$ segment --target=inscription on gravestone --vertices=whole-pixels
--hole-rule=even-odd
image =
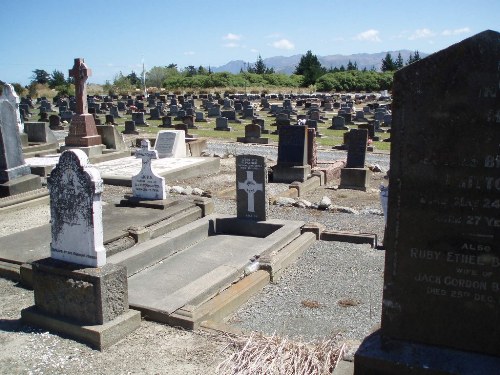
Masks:
[[[82,150],[72,149],[62,153],[58,163],[51,173],[48,182],[48,187],[50,191],[51,221],[52,240],[51,245],[51,257],[57,259],[73,263],[95,267],[102,267],[106,262],[106,253],[103,243],[102,212],[101,195],[103,188],[103,182],[97,169],[89,164],[88,157]]]
[[[155,149],[158,153],[159,158],[173,157],[175,158],[186,157],[185,131],[181,130],[170,130],[166,131],[159,131],[156,138],[155,145]]]
[[[435,358],[439,358],[439,346],[460,350],[455,358],[447,359],[447,367],[467,355],[469,363],[476,358],[472,366],[446,373],[460,374],[471,373],[483,374],[496,373],[500,367],[500,222],[498,213],[500,208],[500,34],[493,31],[485,31],[395,72],[393,88],[393,114],[388,215],[386,241],[386,256],[381,335],[384,339],[397,339],[401,342],[417,342],[433,348]],[[482,365],[495,359],[496,365],[485,370]],[[491,355],[474,357],[473,352]]]
[[[266,169],[265,158],[261,156],[249,155],[238,155],[236,158],[236,172],[237,206],[237,217],[243,219],[247,219],[259,221],[266,221],[266,204],[267,206],[266,192],[267,174]]]
[[[136,151],[136,157],[142,159],[142,168],[138,175],[132,176],[132,188],[133,196],[137,198],[151,200],[162,200],[166,199],[165,184],[165,178],[159,176],[152,170],[151,161],[153,159],[158,159],[158,152],[150,148],[150,140],[141,140],[141,148]]]

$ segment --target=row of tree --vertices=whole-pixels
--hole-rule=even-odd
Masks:
[[[266,66],[260,54],[254,64],[247,63],[246,68],[240,70],[240,74],[233,74],[225,72],[215,74],[210,68],[190,66],[179,70],[176,64],[170,64],[162,67],[156,66],[145,72],[145,80],[133,71],[127,75],[120,73],[115,76],[112,82],[108,81],[104,84],[104,91],[112,93],[122,93],[131,92],[144,86],[169,89],[178,89],[182,88],[199,89],[238,87],[308,87],[320,91],[343,91],[362,90],[367,91],[391,89],[393,72],[421,59],[418,50],[411,54],[405,63],[400,53],[394,60],[389,52],[382,61],[381,72],[377,72],[373,66],[369,71],[365,68],[359,70],[357,62],[350,62],[345,66],[327,68],[322,66],[317,56],[309,50],[301,58],[293,74],[289,75],[275,72],[273,68]],[[50,74],[43,69],[35,69],[33,73],[31,85],[40,84],[46,85],[62,94],[74,94],[73,78],[65,78],[62,72],[55,70]]]

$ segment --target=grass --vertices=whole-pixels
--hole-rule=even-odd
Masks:
[[[206,118],[210,122],[197,122],[193,124],[199,128],[190,130],[189,133],[195,134],[200,137],[205,137],[218,140],[227,141],[236,141],[236,137],[244,137],[244,127],[252,122],[244,118],[241,123],[237,123],[229,122],[228,126],[233,130],[229,131],[214,131],[216,118]],[[331,124],[332,119],[334,112],[327,112],[327,118],[324,123],[318,123],[318,130],[324,136],[320,138],[316,138],[317,144],[327,148],[343,144],[343,138],[344,130],[333,130],[328,128]],[[158,131],[163,129],[157,127],[162,124],[162,120],[147,120],[146,114],[146,122],[151,126],[147,127],[142,127],[138,126],[138,131],[155,136]],[[271,117],[267,111],[256,111],[257,115],[264,120],[265,128],[272,132],[277,128],[271,125],[275,122],[275,117]],[[381,142],[390,136],[390,133],[377,133],[381,140],[373,143],[375,150],[390,151],[390,142]],[[117,128],[120,132],[124,130],[124,122],[131,119],[131,115],[122,114],[123,117],[115,120],[118,123]],[[268,134],[262,134],[262,137],[269,138],[271,142],[278,142],[278,135]],[[172,125],[181,124],[182,121],[172,119]],[[201,101],[197,100],[196,104],[199,109],[201,106]],[[99,115],[103,122],[104,120],[104,115]],[[299,109],[300,114],[303,110]],[[350,128],[356,128],[351,125]]]

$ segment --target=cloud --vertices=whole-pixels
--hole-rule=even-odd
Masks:
[[[187,51],[182,54],[186,55],[193,55],[196,53],[193,51]]]
[[[224,36],[221,38],[225,40],[236,41],[241,39],[241,35],[230,33],[229,33]]]
[[[281,39],[269,44],[272,46],[278,49],[280,49],[291,50],[295,48],[294,44],[288,40],[286,39]]]
[[[353,39],[362,41],[377,42],[381,42],[381,40],[379,36],[379,31],[374,29],[370,29],[365,31],[364,31],[356,35]]]
[[[471,32],[471,30],[469,27],[465,27],[460,29],[448,30],[448,29],[443,31],[442,34],[444,36],[450,36],[462,34]]]
[[[224,47],[229,48],[235,48],[239,47],[239,44],[238,43],[231,42],[223,44]]]
[[[428,29],[426,28],[422,28],[424,29],[418,29],[409,36],[408,39],[411,40],[434,37],[435,33]]]
[[[257,49],[253,48],[249,50],[251,51],[249,52],[255,53],[259,52]]]

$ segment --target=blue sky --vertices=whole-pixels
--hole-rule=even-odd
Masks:
[[[500,31],[500,0],[423,0],[411,1],[373,0],[341,1],[333,0],[283,1],[263,0],[231,1],[207,0],[65,0],[16,0],[2,2],[2,31],[0,35],[0,80],[29,84],[33,69],[43,69],[50,73],[56,69],[67,75],[75,57],[83,57],[93,73],[88,82],[101,83],[112,79],[118,73],[141,72],[143,60],[147,70],[154,66],[162,66],[174,63],[183,68],[189,65],[220,66],[232,60],[255,62],[259,53],[263,58],[304,54],[308,49],[317,55],[368,53],[406,49],[430,53],[435,52],[486,29]]]

